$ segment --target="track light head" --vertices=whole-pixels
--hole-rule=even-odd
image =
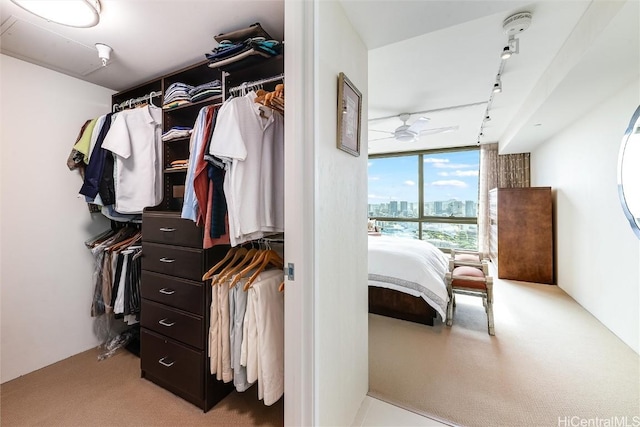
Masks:
[[[502,91],[502,87],[500,79],[497,79],[493,87],[493,93],[501,93]]]
[[[512,56],[513,52],[511,50],[510,46],[505,46],[501,55],[501,59],[505,60],[508,59]]]

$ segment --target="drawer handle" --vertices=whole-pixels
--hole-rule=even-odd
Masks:
[[[158,321],[158,323],[162,325],[167,327],[171,327],[171,326],[175,325],[175,322],[169,322],[167,318],[165,318]]]
[[[177,230],[175,228],[165,227],[161,227],[159,230],[163,232],[173,232]]]
[[[167,357],[162,357],[164,358],[159,359],[159,361],[157,362],[166,367],[170,367],[174,365],[175,361],[166,362]]]
[[[159,259],[161,260],[159,261],[166,263],[171,263],[175,262],[175,259],[165,258],[167,257],[163,257]]]
[[[159,294],[160,293],[167,295],[171,295],[175,293],[175,290],[167,288],[163,288],[159,290]]]

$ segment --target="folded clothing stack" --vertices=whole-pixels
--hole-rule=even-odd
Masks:
[[[250,27],[219,35],[213,38],[219,43],[219,46],[213,49],[211,53],[206,53],[205,57],[210,61],[208,66],[212,68],[218,68],[224,71],[232,71],[236,68],[247,66],[273,56],[279,55],[282,51],[282,43],[273,39],[258,23],[250,26]]]
[[[222,86],[220,80],[215,80],[210,82],[199,85],[192,88],[188,93],[191,102],[196,102],[215,96],[220,95],[222,91]]]
[[[209,67],[214,68],[219,68],[225,70],[230,69],[229,65],[244,60],[243,66],[247,65],[248,60],[259,58],[267,58],[278,55],[282,49],[282,44],[275,40],[269,40],[259,37],[255,37],[239,42],[233,42],[226,40],[221,42],[219,47],[212,50],[212,54],[204,54],[209,60]]]
[[[181,159],[179,160],[175,160],[171,162],[168,169],[184,169],[188,168],[188,159]]]
[[[191,102],[189,91],[195,87],[181,82],[177,82],[170,85],[165,92],[163,103],[163,108],[165,109],[174,108],[181,105],[186,104]]]
[[[169,130],[162,134],[162,141],[169,141],[186,138],[191,136],[192,131],[192,127],[174,126]]]

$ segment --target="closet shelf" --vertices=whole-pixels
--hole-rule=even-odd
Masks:
[[[185,173],[187,170],[187,168],[166,168],[165,170],[164,168],[164,173]]]
[[[162,141],[166,144],[176,143],[186,141],[190,141],[190,135],[189,137],[185,137],[177,138],[165,141]]]

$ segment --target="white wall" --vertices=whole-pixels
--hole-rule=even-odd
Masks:
[[[350,425],[368,389],[368,314],[366,208],[367,168],[366,99],[367,83],[367,49],[349,22],[339,2],[324,0],[317,2],[316,52],[316,125],[315,246],[315,384],[316,392],[315,425]],[[339,72],[344,72],[363,94],[361,153],[358,158],[336,148],[337,106],[337,80]]]
[[[640,243],[632,231],[623,213],[617,193],[617,163],[622,136],[634,111],[640,103],[640,84],[637,80],[603,102],[598,107],[533,151],[531,155],[532,186],[550,186],[555,188],[557,284],[638,353],[640,346]]]
[[[98,342],[94,334],[90,308],[93,291],[91,281],[94,261],[82,242],[109,226],[99,214],[90,214],[84,201],[77,197],[82,181],[77,171],[68,171],[66,160],[84,121],[109,111],[112,91],[1,54],[0,59],[0,109],[1,185],[0,198],[1,268],[0,272],[1,302],[1,382],[7,381],[96,346]]]

